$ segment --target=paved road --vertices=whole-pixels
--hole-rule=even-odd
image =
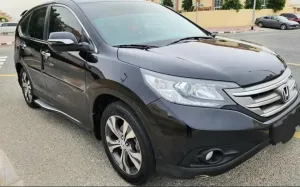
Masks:
[[[13,66],[13,47],[0,48],[0,57],[6,57],[0,71],[0,148],[6,152],[14,165],[18,173],[22,178],[26,185],[119,185],[129,185],[118,177],[111,167],[106,157],[101,142],[96,141],[91,133],[86,132],[59,115],[39,109],[30,109],[26,105],[17,82],[17,78]],[[271,146],[262,151],[245,163],[227,173],[220,176],[206,179],[197,178],[192,180],[177,180],[164,177],[157,177],[147,185],[164,185],[168,186],[199,185],[300,185],[300,140],[295,138],[285,145]],[[288,62],[298,64],[300,39],[299,35],[300,31],[286,31],[288,32],[263,33],[232,35],[229,37],[241,38],[265,44],[275,50],[285,58]],[[296,66],[291,66],[297,79],[300,80],[300,67]]]

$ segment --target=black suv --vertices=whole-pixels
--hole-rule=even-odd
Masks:
[[[257,44],[220,37],[205,30],[171,9],[151,2],[139,0],[63,0],[49,2],[33,8],[24,14],[17,28],[15,46],[15,63],[20,85],[27,103],[30,107],[40,107],[60,113],[89,131],[93,132],[98,139],[102,139],[107,155],[113,167],[122,178],[133,184],[142,184],[157,171],[175,177],[190,178],[197,175],[212,176],[226,172],[249,158],[269,144],[284,143],[292,138],[299,119],[299,102],[298,89],[289,69],[279,55],[265,47]]]

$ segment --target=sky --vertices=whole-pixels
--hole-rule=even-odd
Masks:
[[[5,12],[12,16],[14,20],[14,21],[18,21],[20,17],[20,14],[25,10],[27,10],[33,7],[34,6],[46,1],[48,0],[0,0],[1,1],[6,1],[2,3],[1,4],[0,9]]]

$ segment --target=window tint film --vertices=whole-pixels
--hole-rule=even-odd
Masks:
[[[28,35],[31,37],[39,39],[43,39],[44,31],[45,18],[46,16],[47,7],[43,7],[43,8],[38,9],[33,12],[30,21],[28,31]]]
[[[50,19],[49,30],[49,34],[52,32],[70,32],[74,34],[78,41],[78,42],[82,42],[83,38],[83,32],[84,32],[80,24],[76,18],[71,11],[64,7],[55,6],[51,8]]]

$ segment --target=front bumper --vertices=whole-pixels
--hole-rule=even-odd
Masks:
[[[265,122],[261,122],[249,116],[237,111],[220,109],[216,109],[193,107],[173,104],[163,100],[159,100],[149,105],[152,119],[152,130],[157,141],[154,148],[156,153],[157,169],[159,172],[170,176],[184,178],[190,178],[199,175],[206,175],[213,176],[221,174],[235,167],[248,159],[265,147],[271,144],[284,143],[290,140],[293,136],[295,132],[295,128],[298,124],[300,117],[300,106],[299,108],[300,99],[298,95],[297,100],[287,109],[275,117]],[[211,150],[216,150],[222,155],[211,162],[204,160],[204,154]]]
[[[288,28],[291,29],[299,29],[300,27],[300,25],[288,25]]]

